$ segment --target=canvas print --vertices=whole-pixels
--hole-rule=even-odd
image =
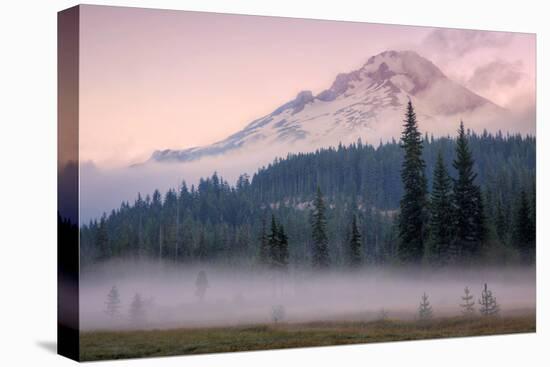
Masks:
[[[534,332],[536,321],[536,167],[535,74],[536,38],[534,34],[101,6],[82,5],[59,12],[59,353],[81,361],[242,351]]]

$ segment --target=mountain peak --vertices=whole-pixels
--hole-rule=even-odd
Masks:
[[[400,87],[408,93],[413,95],[427,88],[429,84],[439,79],[447,79],[441,70],[431,62],[414,51],[407,50],[403,51],[388,50],[369,58],[367,62],[359,69],[351,72],[338,74],[330,88],[320,93],[316,98],[322,101],[328,102],[333,100],[347,91],[354,83],[358,83],[367,78],[374,82],[382,84],[384,83],[390,87],[395,88],[395,83],[401,83]],[[397,78],[391,79],[396,76]]]
[[[223,140],[208,146],[179,150],[156,151],[151,158],[156,161],[165,161],[169,160],[188,161],[208,156],[221,155],[231,151],[240,151],[244,148],[264,150],[268,148],[283,155],[291,151],[304,151],[356,141],[359,137],[366,141],[377,141],[383,137],[398,136],[404,107],[408,100],[413,100],[417,113],[425,123],[438,124],[437,130],[443,131],[441,125],[450,123],[461,117],[468,118],[472,113],[480,111],[485,116],[501,114],[503,110],[491,102],[446,77],[440,69],[430,61],[413,51],[402,51],[388,50],[373,56],[360,68],[351,72],[338,74],[330,87],[315,96],[308,90],[299,92],[296,97],[268,114],[248,124],[245,128]],[[450,125],[448,130],[454,131],[454,125]]]
[[[414,51],[410,50],[399,50],[401,51],[393,50],[387,50],[375,55],[370,57],[365,64],[365,66],[374,63],[378,60],[382,59],[384,60],[400,58],[420,58],[425,59]]]
[[[404,51],[385,51],[377,55],[371,57],[361,69],[364,74],[378,78],[390,78],[396,75],[402,75],[407,77],[412,83],[407,92],[414,95],[425,89],[431,84],[440,79],[447,79],[441,70],[430,61],[413,51],[408,50]]]

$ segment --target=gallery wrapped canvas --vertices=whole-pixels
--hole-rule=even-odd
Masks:
[[[533,332],[536,324],[535,280],[536,210],[535,34],[531,34],[84,5],[58,13],[58,114],[59,118],[58,191],[58,353],[82,361],[270,349]]]

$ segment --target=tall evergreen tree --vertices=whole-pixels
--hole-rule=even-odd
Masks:
[[[453,165],[457,172],[457,176],[453,186],[453,211],[455,231],[459,255],[464,260],[470,260],[477,254],[481,246],[481,242],[484,238],[485,228],[483,205],[481,191],[475,182],[477,175],[474,171],[473,167],[474,163],[468,144],[463,122],[461,120],[456,146],[456,155]]]
[[[451,180],[446,169],[441,151],[439,151],[434,171],[433,184],[430,203],[430,231],[431,235],[430,244],[430,257],[433,262],[439,264],[447,263],[453,256],[452,241],[453,237],[452,228],[451,201]]]
[[[328,247],[328,237],[326,232],[326,228],[325,205],[320,187],[318,185],[314,203],[314,207],[311,218],[312,222],[313,255],[313,267],[319,269],[327,268],[330,265],[330,261]]]
[[[271,225],[270,232],[268,236],[269,259],[268,262],[272,268],[276,268],[278,264],[280,246],[279,239],[280,241],[279,233],[279,229],[274,215],[272,213],[271,221]]]
[[[349,267],[358,267],[361,263],[362,260],[361,255],[361,249],[362,245],[360,233],[358,229],[356,215],[353,215],[352,219],[351,230],[349,241]]]
[[[423,147],[421,135],[418,129],[416,117],[411,101],[408,102],[406,116],[404,123],[404,128],[401,139],[401,146],[404,151],[404,158],[401,171],[401,177],[403,185],[404,193],[400,202],[399,227],[399,231],[400,241],[398,251],[401,261],[407,263],[418,263],[422,258],[424,250],[426,231],[427,183],[424,171],[425,167],[425,163],[422,157],[422,153]]]
[[[265,249],[261,251],[265,257],[263,264],[270,265],[272,269],[281,270],[287,270],[289,258],[288,237],[283,226],[283,225],[277,223],[277,221],[274,215],[272,215],[271,222],[271,226],[269,235],[265,236]]]
[[[288,267],[289,256],[288,241],[288,237],[285,232],[283,225],[278,225],[278,246],[277,267],[281,270],[286,270]]]

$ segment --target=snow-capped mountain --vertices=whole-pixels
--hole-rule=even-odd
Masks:
[[[302,91],[295,98],[267,115],[252,122],[240,131],[219,142],[206,146],[180,150],[158,150],[153,153],[151,161],[177,161],[182,162],[239,151],[253,152],[267,147],[278,156],[285,156],[288,152],[311,151],[320,148],[355,142],[359,137],[364,142],[376,144],[381,140],[399,136],[406,104],[410,98],[415,107],[421,130],[441,135],[454,132],[460,119],[464,119],[469,127],[476,129],[476,125],[486,125],[487,121],[505,115],[507,111],[448,78],[433,63],[412,51],[387,51],[370,58],[360,69],[347,73],[338,75],[330,88],[314,96],[311,91]]]

